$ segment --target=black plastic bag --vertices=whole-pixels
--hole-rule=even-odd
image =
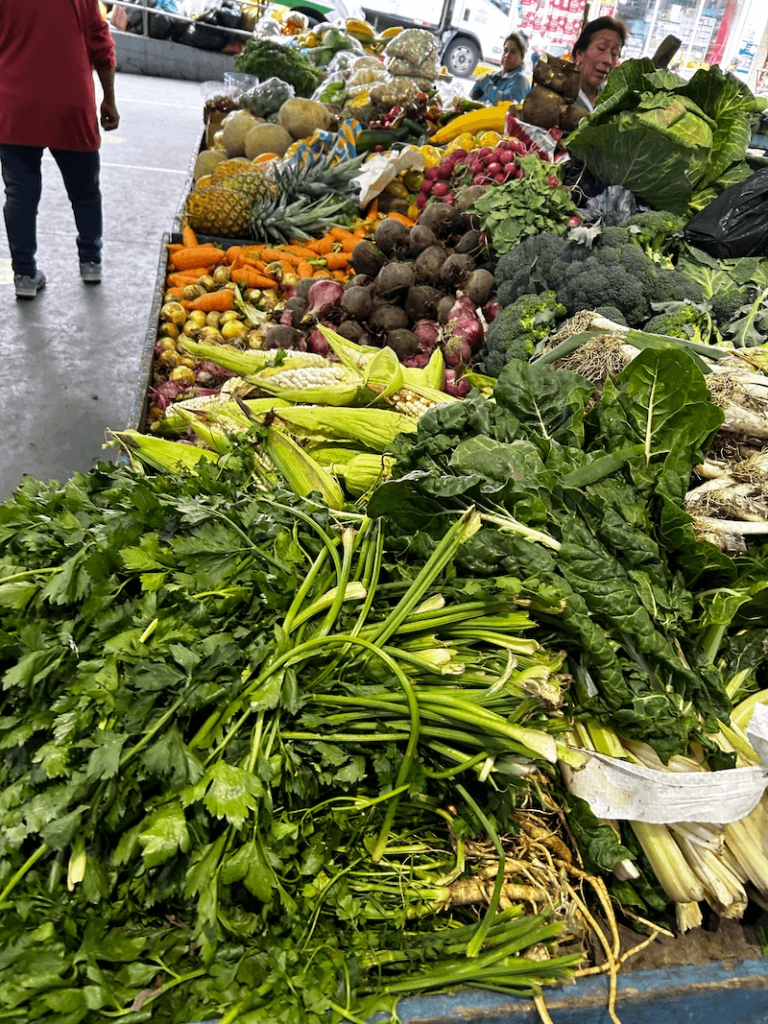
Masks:
[[[716,258],[738,258],[752,256],[768,257],[768,168],[762,168],[753,173],[749,178],[726,189],[714,200],[688,222],[683,233],[685,241]]]
[[[168,39],[172,34],[175,27],[174,19],[165,14],[147,13],[147,29],[149,37],[157,39]],[[129,28],[137,33],[142,34],[143,18],[143,12],[130,7],[126,12]],[[136,0],[141,6],[153,10],[157,5],[156,0]]]
[[[242,23],[243,13],[239,5],[230,0],[223,0],[219,9],[214,13],[213,18],[214,23],[222,28],[239,29]]]
[[[219,51],[224,48],[229,40],[227,34],[207,24],[201,23],[201,19],[197,19],[177,41],[183,44],[193,46],[204,50]]]

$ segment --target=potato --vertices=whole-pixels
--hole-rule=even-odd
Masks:
[[[298,140],[310,137],[316,129],[328,130],[331,123],[330,113],[325,104],[308,99],[298,97],[287,100],[279,109],[279,124],[289,132],[293,140]]]

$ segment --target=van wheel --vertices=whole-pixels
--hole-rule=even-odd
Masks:
[[[480,59],[480,53],[476,45],[469,39],[465,37],[459,37],[451,42],[444,55],[443,61],[451,75],[462,77],[470,77]]]

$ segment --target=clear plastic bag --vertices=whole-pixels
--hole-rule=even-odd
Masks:
[[[398,58],[417,66],[421,65],[428,59],[438,60],[438,49],[436,37],[430,32],[422,29],[406,29],[393,38],[386,46],[384,52],[387,57],[391,59]]]
[[[439,73],[439,68],[436,57],[432,59],[429,58],[417,65],[401,58],[396,58],[392,59],[388,62],[387,69],[391,75],[431,80],[437,77]]]
[[[295,97],[295,87],[274,76],[242,93],[239,97],[239,102],[241,106],[255,116],[266,118],[277,111],[287,100]]]
[[[583,221],[590,223],[599,222],[606,226],[617,226],[636,214],[647,208],[647,204],[640,204],[636,196],[622,185],[612,185],[599,195],[591,198],[581,208]]]

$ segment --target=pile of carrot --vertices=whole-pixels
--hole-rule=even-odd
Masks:
[[[166,294],[173,296],[187,308],[222,311],[232,308],[232,294],[230,289],[220,289],[190,301],[182,299],[183,287],[196,283],[201,276],[212,274],[218,265],[230,267],[232,281],[246,288],[279,289],[283,275],[294,274],[301,278],[336,278],[345,282],[354,273],[349,260],[356,245],[370,236],[379,219],[374,201],[365,218],[360,219],[350,230],[334,226],[324,237],[285,245],[258,244],[230,246],[226,251],[212,243],[199,243],[194,231],[188,227],[184,229],[181,242],[167,245],[169,265]]]

